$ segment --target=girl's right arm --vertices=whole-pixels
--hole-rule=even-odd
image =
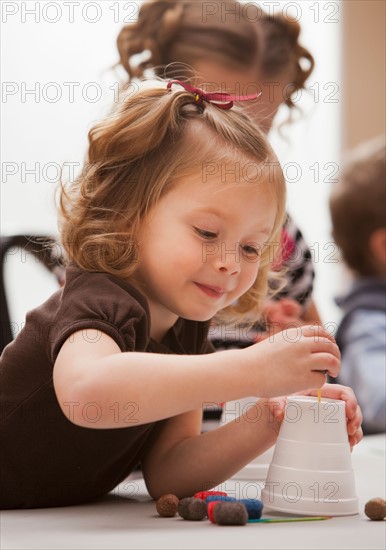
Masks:
[[[328,334],[320,326],[317,334],[315,327],[304,327],[300,329],[291,329],[243,350],[230,350],[204,355],[169,355],[138,352],[122,352],[111,337],[94,329],[87,329],[87,339],[83,338],[84,331],[79,331],[71,335],[62,346],[55,363],[53,377],[55,391],[61,408],[68,419],[79,426],[104,429],[109,428],[128,427],[125,411],[135,411],[135,416],[129,414],[131,424],[139,425],[167,418],[202,407],[205,403],[217,403],[234,400],[249,395],[262,395],[272,397],[323,385],[326,371],[335,378],[339,370],[339,350]],[[90,423],[82,414],[84,406],[90,403],[96,404],[100,413],[98,421]]]

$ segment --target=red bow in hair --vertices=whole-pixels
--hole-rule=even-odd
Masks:
[[[226,93],[218,92],[210,93],[179,80],[172,80],[168,82],[167,87],[170,90],[173,84],[178,84],[183,87],[187,91],[193,93],[195,101],[198,105],[202,105],[204,101],[215,104],[219,108],[228,110],[232,107],[235,101],[247,101],[256,99],[261,96],[261,92],[246,96],[242,96]]]

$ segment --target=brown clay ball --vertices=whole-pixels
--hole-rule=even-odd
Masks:
[[[156,507],[158,514],[162,517],[174,517],[177,512],[179,501],[178,497],[172,494],[165,494],[158,499],[156,503]]]
[[[386,516],[386,501],[380,497],[376,497],[369,500],[366,504],[364,509],[366,516],[373,520],[378,521],[383,520]]]
[[[178,513],[183,519],[193,521],[199,521],[203,519],[207,516],[207,505],[201,498],[187,497],[180,500],[178,507]]]

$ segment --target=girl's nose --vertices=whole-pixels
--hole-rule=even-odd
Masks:
[[[234,275],[240,273],[241,269],[241,259],[240,250],[236,243],[235,248],[227,248],[224,243],[215,261],[215,265],[217,270],[225,274]]]
[[[235,275],[239,273],[240,271],[240,269],[236,266],[230,266],[228,265],[226,266],[223,265],[219,267],[219,271],[224,273],[228,273],[230,275]]]

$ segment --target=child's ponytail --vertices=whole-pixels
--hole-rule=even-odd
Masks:
[[[198,107],[194,104],[194,100],[191,93],[183,92],[176,94],[168,93],[164,82],[160,87],[148,89],[136,94],[135,103],[129,98],[124,99],[117,116],[113,116],[94,127],[89,133],[89,162],[94,164],[106,161],[110,164],[115,162],[133,162],[137,159],[149,154],[161,146],[172,137],[177,140],[183,130],[186,119],[200,114]]]

